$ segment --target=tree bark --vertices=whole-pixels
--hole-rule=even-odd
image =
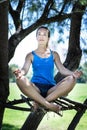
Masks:
[[[72,11],[71,22],[70,29],[69,42],[68,51],[65,62],[64,61],[64,66],[73,71],[77,69],[79,65],[81,59],[82,53],[82,51],[80,47],[80,32],[82,19],[83,13],[85,10],[85,6],[83,6],[77,3],[78,4],[75,4]],[[58,82],[65,77],[59,73],[57,73],[55,77],[56,82]]]
[[[3,118],[4,112],[3,102],[4,103],[5,103],[9,93],[9,84],[8,80],[9,82],[8,77],[8,2],[4,0],[5,1],[0,1],[0,20],[1,18],[0,23],[0,128],[1,130]]]
[[[34,112],[31,112],[27,118],[21,129],[22,130],[36,130],[39,124],[43,118],[46,113],[47,112],[43,112],[41,109]]]

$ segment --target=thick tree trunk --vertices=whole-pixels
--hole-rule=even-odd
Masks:
[[[68,51],[65,62],[64,61],[64,66],[73,71],[74,69],[75,71],[78,67],[81,59],[82,53],[80,46],[80,33],[81,23],[84,10],[85,12],[85,7],[81,5],[77,4],[75,4],[73,9],[72,11],[71,22],[70,29],[70,33],[69,42]],[[57,75],[55,77],[56,82],[58,82],[65,77],[63,76],[59,73],[57,73]],[[81,12],[82,10],[82,14]]]
[[[0,2],[0,20],[1,18],[0,23],[0,130],[2,126],[2,125],[4,110],[3,103],[5,103],[9,92],[8,92],[9,90],[8,85],[9,87],[8,76],[8,2],[4,0],[3,2],[3,0],[1,1]]]
[[[46,113],[47,112],[43,112],[42,110],[38,110],[34,112],[32,112],[30,113],[22,127],[21,130],[36,130],[39,124],[43,118]]]

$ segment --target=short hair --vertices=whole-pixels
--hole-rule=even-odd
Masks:
[[[47,27],[43,26],[42,26],[38,27],[38,28],[36,32],[36,37],[39,30],[39,29],[43,29],[41,28],[48,30],[48,36],[50,39],[50,31]]]

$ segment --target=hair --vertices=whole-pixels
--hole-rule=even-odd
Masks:
[[[50,39],[50,31],[47,27],[43,26],[41,26],[37,29],[36,33],[36,37],[39,30],[39,29],[43,29],[41,28],[48,30],[48,36]]]

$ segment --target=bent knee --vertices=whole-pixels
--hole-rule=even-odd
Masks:
[[[20,86],[24,86],[25,85],[29,86],[29,84],[30,84],[28,79],[24,76],[22,76],[22,77],[16,80],[17,85]]]
[[[74,75],[71,75],[67,77],[68,82],[71,83],[76,83],[76,79],[72,76]]]

